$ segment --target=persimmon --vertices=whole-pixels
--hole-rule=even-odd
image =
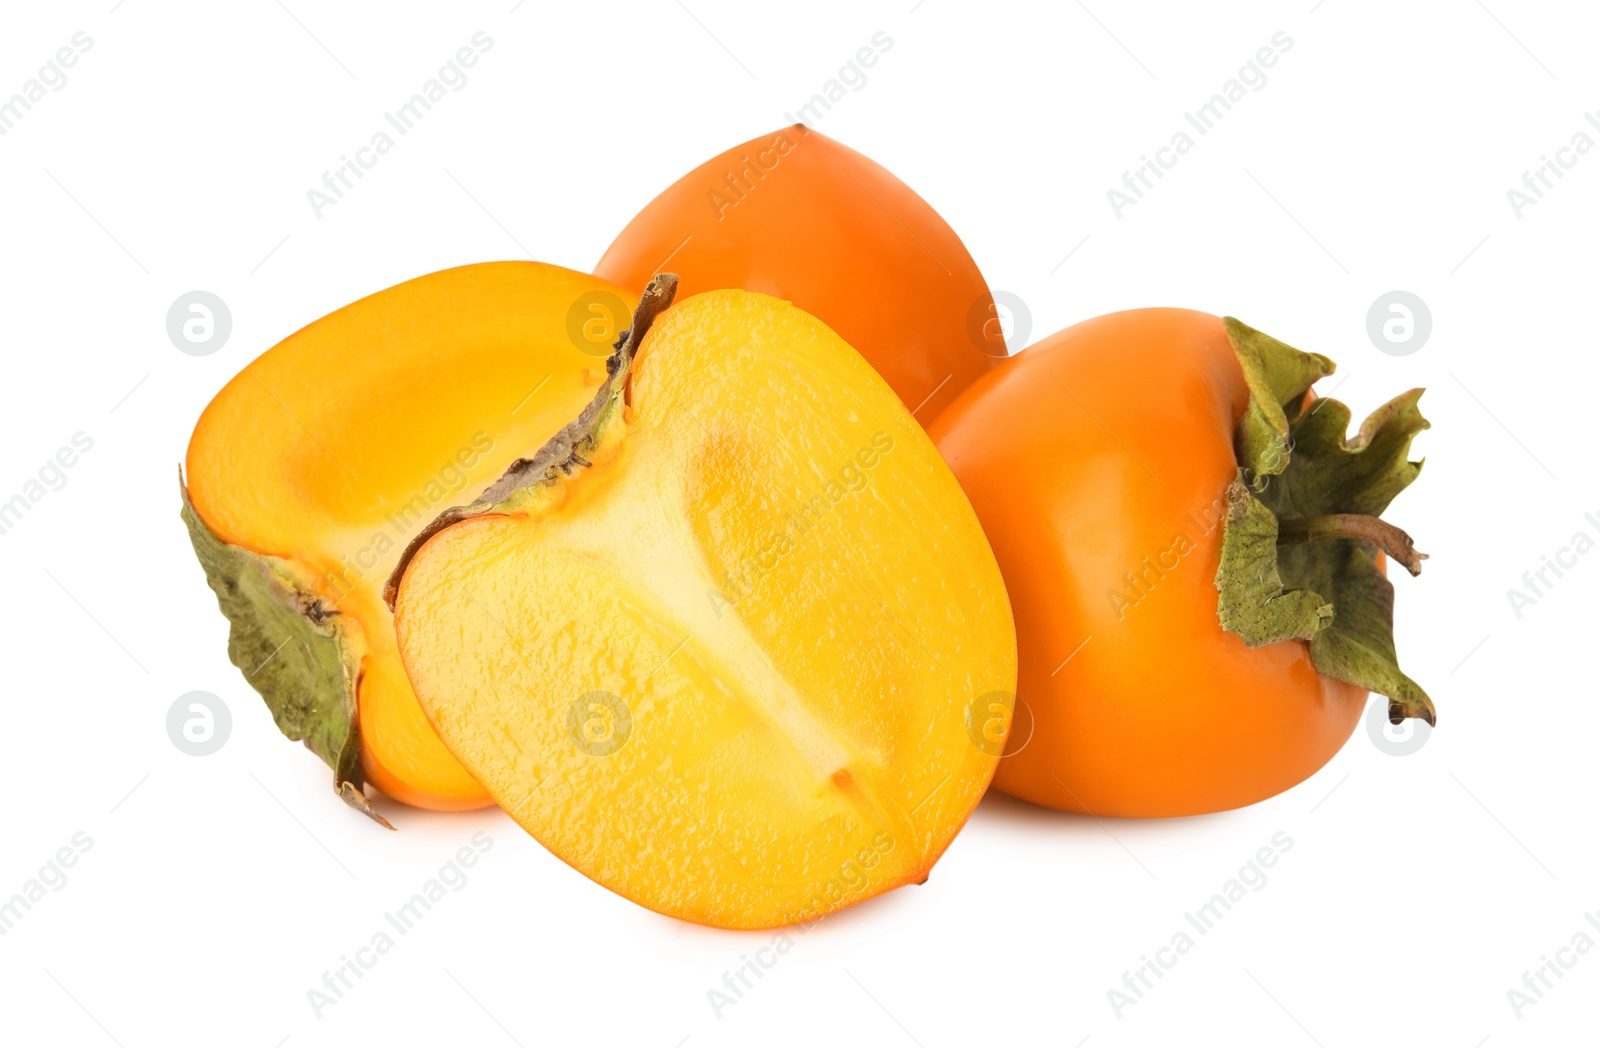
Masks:
[[[1013,357],[969,388],[928,430],[965,488],[996,553],[1016,614],[1019,649],[1018,723],[996,777],[996,788],[1040,805],[1100,815],[1146,817],[1198,814],[1248,805],[1293,786],[1320,768],[1352,734],[1370,690],[1390,697],[1390,719],[1436,719],[1430,698],[1396,664],[1392,630],[1393,590],[1383,569],[1386,555],[1416,574],[1422,558],[1406,534],[1378,517],[1423,466],[1406,458],[1414,435],[1427,427],[1414,389],[1380,408],[1348,439],[1351,411],[1336,400],[1313,398],[1310,385],[1334,369],[1328,357],[1299,351],[1233,320],[1180,309],[1143,309],[1102,316],[1059,332]]]
[[[283,733],[304,743],[335,770],[335,787],[348,803],[376,817],[362,787],[369,782],[394,799],[425,808],[452,810],[488,805],[491,799],[440,743],[418,707],[399,660],[390,612],[379,591],[408,541],[442,509],[482,491],[524,451],[542,445],[592,399],[604,376],[604,358],[629,316],[634,293],[590,276],[537,263],[501,262],[460,267],[418,278],[363,298],[301,329],[248,364],[220,391],[201,415],[189,445],[183,515],[206,576],[231,624],[229,656],[267,703]]]
[[[675,283],[668,274],[651,283],[593,401],[540,452],[518,462],[476,503],[446,512],[411,543],[388,587],[406,672],[443,743],[516,821],[561,859],[609,889],[662,914],[725,928],[774,927],[811,919],[926,876],[987,788],[1004,735],[989,707],[1008,712],[1015,681],[1015,637],[1003,580],[974,514],[931,441],[866,361],[817,319],[772,297],[725,289],[691,297],[665,311]]]
[[[990,289],[959,237],[927,202],[880,164],[801,123],[733,147],[695,168],[656,197],[623,229],[596,266],[596,274],[621,286],[639,288],[664,268],[680,276],[682,297],[713,289],[742,289],[786,299],[824,322],[867,359],[920,421],[927,422],[1007,351]]]

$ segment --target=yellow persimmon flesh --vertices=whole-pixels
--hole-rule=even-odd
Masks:
[[[295,579],[299,598],[320,617],[337,616],[355,671],[362,766],[366,780],[397,800],[421,807],[448,810],[484,806],[490,798],[442,745],[421,713],[399,660],[391,614],[378,592],[409,540],[443,508],[474,498],[526,450],[539,447],[590,401],[605,377],[605,361],[636,296],[595,277],[530,261],[467,265],[421,277],[359,300],[301,329],[247,365],[210,403],[196,426],[187,455],[188,497],[207,529],[221,542],[269,558]],[[258,688],[275,667],[240,667]]]
[[[405,664],[423,707],[445,744],[522,827],[577,870],[637,903],[664,914],[725,928],[775,927],[810,919],[927,876],[988,786],[1000,747],[990,707],[1009,711],[1016,673],[1014,626],[997,564],[960,487],[918,425],[868,363],[821,322],[784,301],[730,289],[690,297],[655,318],[632,360],[620,359],[611,402],[567,461],[499,505],[444,526],[422,544],[400,578],[395,619]]]

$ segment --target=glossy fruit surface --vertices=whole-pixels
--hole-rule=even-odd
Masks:
[[[834,140],[798,124],[730,149],[683,176],[643,209],[618,236],[595,268],[598,275],[624,287],[641,288],[660,271],[675,272],[681,279],[680,298],[713,289],[744,289],[784,299],[819,318],[866,358],[924,425],[1006,351],[990,289],[958,236],[927,202],[882,166]]]
[[[1107,816],[1174,816],[1216,811],[1253,803],[1293,786],[1320,768],[1347,741],[1363,710],[1367,689],[1320,672],[1305,638],[1252,645],[1219,622],[1219,576],[1230,513],[1253,497],[1240,479],[1237,429],[1254,401],[1230,329],[1270,342],[1306,369],[1278,413],[1298,433],[1328,423],[1323,442],[1342,456],[1340,469],[1382,465],[1393,472],[1383,493],[1354,508],[1375,514],[1421,465],[1403,460],[1410,433],[1427,425],[1414,412],[1416,390],[1382,409],[1387,425],[1366,448],[1340,445],[1349,411],[1335,401],[1311,401],[1304,387],[1333,365],[1209,314],[1177,309],[1146,309],[1101,316],[1041,340],[972,386],[929,430],[966,491],[996,552],[1016,614],[1019,649],[1018,718],[996,777],[997,789],[1046,806]],[[1261,469],[1262,499],[1278,496],[1321,461],[1310,437],[1297,452],[1290,441],[1273,452],[1293,460]],[[1313,552],[1351,557],[1355,576],[1376,589],[1383,557],[1363,543],[1335,544]],[[1314,624],[1332,619],[1334,603],[1353,614],[1358,600],[1342,590],[1337,601],[1306,600]]]
[[[444,748],[421,713],[399,661],[391,616],[378,591],[411,537],[449,504],[473,498],[525,451],[539,447],[591,399],[605,376],[604,361],[636,295],[590,276],[529,261],[469,265],[420,277],[359,300],[296,332],[248,364],[212,399],[195,428],[186,458],[190,529],[213,587],[233,623],[229,652],[289,736],[303,739],[336,769],[342,793],[355,804],[363,780],[409,805],[449,810],[487,805],[490,798]],[[626,303],[607,327],[607,303]]]
[[[1015,638],[1001,577],[968,503],[929,439],[866,362],[816,319],[769,296],[718,290],[634,321],[643,343],[620,349],[615,378],[564,439],[493,490],[491,497],[432,526],[393,588],[401,652],[424,709],[445,743],[514,819],[569,865],[623,896],[664,914],[721,927],[771,927],[805,921],[926,876],[988,786],[997,753],[971,721],[996,692],[1009,704],[1015,677]]]

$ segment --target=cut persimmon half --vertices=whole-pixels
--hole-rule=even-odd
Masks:
[[[525,450],[545,442],[590,401],[606,377],[605,360],[631,315],[633,295],[596,277],[534,262],[499,262],[464,266],[420,277],[361,299],[299,330],[244,367],[212,400],[197,423],[188,450],[183,513],[196,552],[230,625],[229,656],[265,700],[284,735],[303,742],[335,770],[335,788],[348,803],[377,818],[363,787],[369,782],[396,800],[426,808],[449,810],[487,806],[490,798],[439,742],[420,710],[400,664],[390,612],[379,592],[408,542],[442,510],[484,490]]]
[[[615,892],[662,914],[730,929],[801,923],[926,876],[989,785],[1012,707],[1016,667],[1014,624],[997,564],[963,492],[922,430],[871,366],[819,320],[783,301],[734,289],[701,293],[665,311],[677,281],[666,274],[652,282],[593,402],[536,456],[520,462],[477,503],[446,513],[413,543],[390,585],[403,661],[421,704],[445,745],[517,822],[568,864]]]

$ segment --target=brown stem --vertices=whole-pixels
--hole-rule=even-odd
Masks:
[[[1420,574],[1422,561],[1428,556],[1415,550],[1413,541],[1407,533],[1377,517],[1359,514],[1343,513],[1296,520],[1279,521],[1277,544],[1284,545],[1335,539],[1352,539],[1374,545],[1403,566],[1414,576]]]

